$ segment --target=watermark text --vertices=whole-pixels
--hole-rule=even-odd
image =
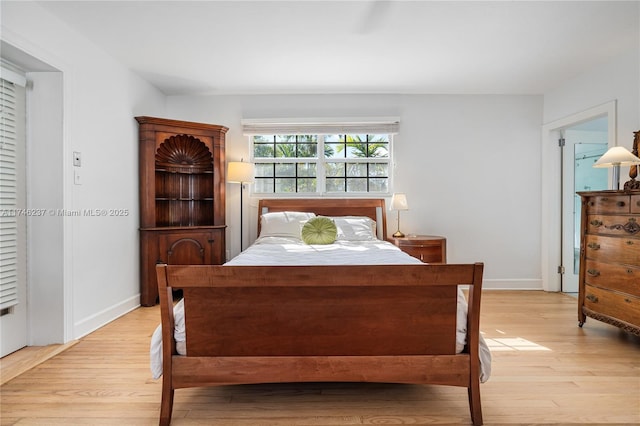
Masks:
[[[130,212],[129,209],[121,208],[114,209],[110,208],[104,208],[68,209],[10,209],[0,209],[0,217],[124,217],[129,216]]]

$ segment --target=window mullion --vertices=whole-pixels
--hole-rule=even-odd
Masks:
[[[318,135],[318,151],[316,163],[316,177],[317,191],[321,194],[326,194],[326,169],[325,164],[327,160],[324,153],[325,151],[325,135],[321,134],[322,135]]]

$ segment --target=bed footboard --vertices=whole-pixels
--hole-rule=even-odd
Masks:
[[[288,382],[377,382],[449,385],[467,387],[473,424],[482,424],[479,388],[479,316],[483,263],[458,265],[437,265],[299,266],[207,266],[157,265],[157,273],[161,308],[163,343],[163,387],[160,424],[170,424],[174,390],[187,387],[238,384]],[[467,325],[467,345],[463,353],[455,353],[457,285],[469,285]],[[187,356],[178,356],[173,336],[174,323],[172,299],[173,289],[183,289]]]

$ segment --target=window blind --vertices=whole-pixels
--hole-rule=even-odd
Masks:
[[[16,92],[14,84],[0,77],[0,309],[6,309],[18,304],[17,271],[17,234],[18,230],[16,209],[17,209],[16,147]]]
[[[397,134],[399,130],[399,120],[396,118],[361,118],[359,119],[298,119],[294,120],[280,119],[269,119],[265,120],[257,119],[248,119],[242,120],[243,135],[259,135],[280,134],[284,135],[315,134]]]

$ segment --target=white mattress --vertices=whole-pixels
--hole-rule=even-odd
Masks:
[[[262,237],[238,256],[225,264],[236,266],[260,266],[323,265],[356,265],[379,264],[416,264],[421,262],[417,259],[408,255],[391,243],[379,240],[373,241],[339,241],[326,245],[307,245],[297,238],[274,237]],[[463,291],[458,289],[458,302],[456,344],[456,351],[461,353],[466,343],[466,327],[467,303]],[[156,328],[151,340],[151,370],[155,380],[162,375],[162,350],[161,325]],[[182,300],[174,307],[175,325],[174,335],[178,353],[182,355],[186,355],[185,342],[184,313]],[[480,335],[480,381],[484,382],[489,379],[491,372],[491,355],[484,339]]]
[[[379,240],[371,241],[344,241],[338,240],[331,244],[323,245],[308,245],[296,238],[276,237],[262,237],[238,256],[226,263],[226,265],[242,266],[265,265],[271,266],[276,265],[359,265],[390,264],[411,264],[421,263],[419,260],[406,254],[391,243]]]

